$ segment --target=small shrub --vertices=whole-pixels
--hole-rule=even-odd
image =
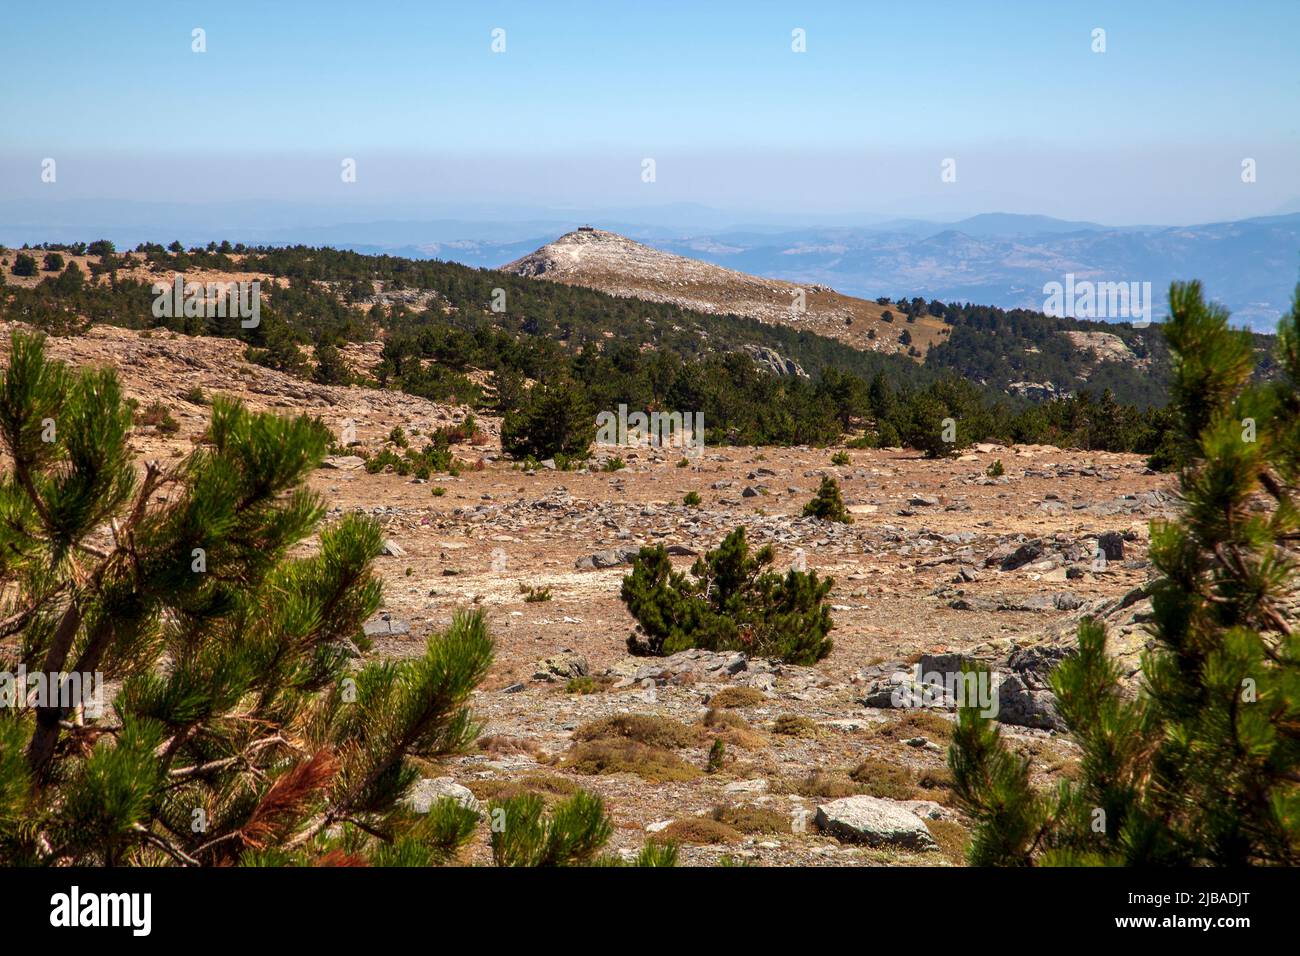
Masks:
[[[443,486],[439,485],[434,487],[432,491],[433,496],[438,497],[444,496],[447,492],[447,489]]]
[[[830,800],[856,795],[861,792],[861,787],[841,774],[817,771],[807,776],[793,780],[780,781],[777,789],[811,798]]]
[[[700,734],[688,726],[670,718],[644,714],[617,714],[584,724],[574,732],[574,740],[586,741],[617,738],[623,738],[654,746],[676,748],[691,746],[700,742]]]
[[[704,726],[729,745],[749,750],[759,749],[768,745],[768,740],[761,734],[753,729],[745,719],[738,714],[730,711],[711,708],[706,714],[702,722]]]
[[[744,834],[758,834],[789,833],[793,830],[788,816],[771,808],[754,805],[739,805],[737,806],[718,806],[711,813],[711,818]]]
[[[923,736],[940,741],[947,741],[952,737],[954,724],[939,713],[922,708],[906,710],[898,719],[874,728],[872,735],[892,740],[903,740],[918,736]]]
[[[846,451],[838,451],[831,457],[831,464],[838,467],[849,466],[851,463],[851,458]]]
[[[699,507],[702,502],[701,496],[697,492],[692,490],[683,497],[683,504],[688,507]]]
[[[1006,473],[1001,459],[997,459],[987,467],[985,474],[989,477],[994,478],[1001,477]]]
[[[721,738],[716,738],[713,743],[708,754],[707,773],[715,773],[720,771],[723,767],[726,755],[726,750],[724,742]]]
[[[477,742],[478,749],[485,753],[504,755],[525,754],[536,755],[539,749],[537,744],[533,741],[523,738],[499,734],[495,734],[482,737]]]
[[[727,687],[713,695],[708,701],[710,708],[726,708],[747,707],[762,703],[767,700],[764,694],[753,687]]]
[[[538,603],[547,602],[552,599],[552,592],[550,587],[537,587],[520,583],[519,590],[524,597],[525,603]]]
[[[718,548],[697,560],[691,570],[692,579],[674,570],[663,546],[643,548],[622,583],[621,598],[641,627],[627,640],[630,653],[645,655],[667,655],[693,647],[715,650],[741,650],[752,655],[775,658],[794,664],[812,664],[826,656],[833,645],[828,633],[834,625],[824,601],[834,582],[830,579],[820,580],[815,572],[790,571],[783,575],[767,570],[774,560],[774,549],[768,544],[751,557],[742,525],[729,535]]]
[[[577,783],[565,777],[554,774],[532,773],[519,778],[503,779],[469,779],[464,784],[480,801],[502,802],[518,796],[530,794],[541,798],[548,803],[572,796],[581,789]]]
[[[191,404],[205,406],[209,404],[209,400],[203,391],[198,385],[192,387],[182,394],[182,399]]]
[[[803,508],[803,516],[843,523],[852,523],[852,518],[844,504],[837,481],[829,476],[823,476],[817,495]]]
[[[571,749],[561,765],[575,772],[590,775],[621,773],[633,773],[651,782],[676,782],[689,780],[699,776],[701,772],[669,750],[628,739],[602,739],[576,743]]]
[[[799,737],[815,737],[818,730],[816,723],[806,716],[789,714],[781,714],[774,722],[773,731],[781,735]]]
[[[584,675],[570,679],[566,684],[565,692],[569,694],[586,695],[602,692],[605,688],[606,684],[591,676]]]
[[[739,831],[728,825],[707,817],[688,817],[673,821],[668,827],[651,837],[651,841],[656,843],[665,842],[711,845],[739,842],[743,837]]]
[[[625,461],[620,457],[615,456],[606,459],[602,466],[602,470],[606,472],[614,472],[622,469],[626,467]]]
[[[170,435],[179,431],[180,425],[172,416],[169,408],[160,401],[155,401],[148,406],[135,414],[134,419],[136,425],[151,426],[160,434]]]
[[[867,794],[877,797],[898,800],[914,799],[916,795],[912,775],[907,768],[872,758],[866,758],[849,775],[851,780],[862,785]]]

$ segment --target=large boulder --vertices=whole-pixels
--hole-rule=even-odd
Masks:
[[[861,843],[871,846],[887,846],[918,850],[936,849],[937,845],[922,819],[898,802],[864,795],[859,795],[832,801],[817,807],[815,822],[820,829],[844,842]]]

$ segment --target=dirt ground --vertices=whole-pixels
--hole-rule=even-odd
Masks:
[[[983,445],[937,462],[904,450],[848,450],[849,465],[831,465],[836,449],[709,447],[682,468],[680,451],[642,447],[616,450],[627,466],[617,471],[524,471],[500,455],[497,423],[487,419],[485,445],[455,449],[472,468],[427,480],[367,472],[348,456],[332,459],[309,480],[330,506],[329,521],[354,510],[378,517],[395,552],[377,560],[386,587],[381,611],[371,654],[414,656],[459,607],[484,607],[497,642],[496,661],[472,704],[485,725],[477,751],[429,769],[485,799],[523,787],[553,799],[577,785],[604,795],[616,828],[610,849],[631,852],[658,833],[682,841],[682,862],[708,864],[726,857],[762,865],[944,864],[958,859],[964,827],[944,775],[948,714],[864,706],[870,681],[925,654],[959,651],[997,662],[1015,648],[1062,640],[1082,614],[1133,591],[1148,579],[1147,526],[1173,507],[1169,477],[1150,473],[1139,456]],[[834,651],[813,668],[747,661],[734,670],[730,655],[629,658],[625,642],[634,625],[618,596],[627,567],[618,551],[656,542],[675,547],[680,570],[742,524],[752,546],[772,543],[778,571],[798,562],[833,580]],[[53,353],[72,362],[114,365],[132,398],[167,403],[182,427],[173,437],[138,428],[131,442],[140,460],[180,456],[205,426],[209,408],[182,398],[193,389],[238,396],[260,409],[317,414],[340,433],[350,422],[362,447],[377,448],[395,424],[416,437],[465,413],[397,393],[311,385],[243,362],[235,342],[95,329],[85,337],[51,340]],[[940,849],[923,851],[840,842],[812,825],[817,806],[854,792],[896,799],[926,819]],[[669,773],[589,773],[578,752],[584,724],[617,714],[672,719]],[[1074,771],[1075,747],[1056,731],[1007,725],[1004,732],[1034,759],[1035,774],[1044,784]],[[836,476],[855,522],[844,526],[799,516],[824,474]],[[1106,532],[1124,537],[1124,557],[1098,564],[1095,541]],[[730,687],[735,705],[708,714],[715,695]],[[726,752],[709,773],[709,747],[721,735]],[[1026,562],[1012,554],[1024,541],[1041,543]],[[618,564],[583,570],[592,554]],[[482,837],[470,857],[483,860],[489,851]],[[1006,474],[993,479],[985,471],[999,459]],[[682,502],[691,490],[702,500],[696,508]]]

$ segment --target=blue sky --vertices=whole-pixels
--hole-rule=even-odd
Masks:
[[[60,159],[59,197],[203,201],[274,198],[329,202],[501,202],[525,206],[691,202],[758,211],[793,209],[944,217],[1004,209],[1118,223],[1191,221],[1271,213],[1300,201],[1300,2],[986,3],[677,3],[201,2],[70,3],[29,8],[0,34],[0,199],[47,197],[35,169],[43,156]],[[359,179],[344,193],[337,174],[341,157],[357,158]],[[1258,181],[1243,189],[1238,170],[1244,156],[1258,160]],[[958,182],[940,183],[939,163],[956,157]],[[791,52],[791,29],[806,29],[807,53]],[[206,30],[207,53],[190,52],[194,27]],[[641,160],[656,159],[656,183],[640,181]],[[506,53],[491,53],[491,30],[506,30]],[[1106,53],[1093,53],[1091,31],[1106,30]]]

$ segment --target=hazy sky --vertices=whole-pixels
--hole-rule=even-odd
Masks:
[[[201,201],[276,199],[349,205],[388,203],[398,212],[448,202],[494,203],[505,207],[635,205],[694,202],[752,213],[917,215],[949,219],[986,211],[1037,213],[1112,223],[1184,223],[1300,210],[1300,2],[1051,2],[927,3],[519,2],[99,2],[41,4],[7,13],[0,49],[0,199]],[[342,159],[356,160],[357,182],[341,182]],[[57,161],[57,182],[40,181],[44,158]],[[207,53],[191,52],[194,28],[206,30]],[[956,182],[941,181],[941,163],[956,159]],[[1256,160],[1256,182],[1241,182],[1245,158]],[[806,53],[790,49],[795,28],[806,31]],[[505,29],[505,53],[491,51],[495,28]],[[1093,52],[1095,28],[1105,29],[1105,53]],[[655,160],[655,182],[641,180],[646,158]]]

